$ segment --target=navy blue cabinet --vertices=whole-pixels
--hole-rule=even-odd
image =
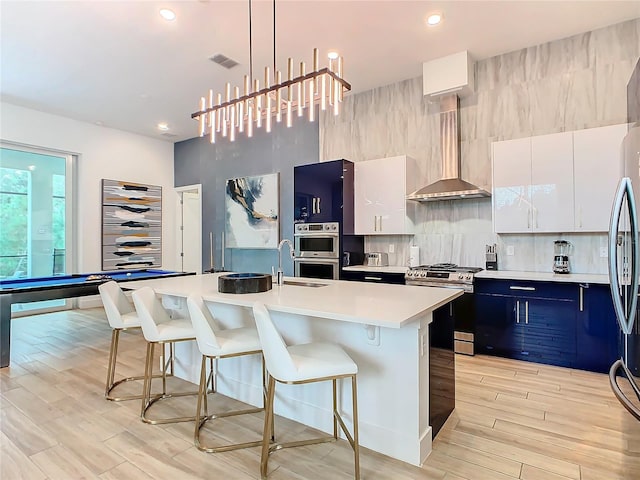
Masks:
[[[619,345],[621,337],[621,331],[618,326],[614,311],[609,285],[587,284],[579,284],[579,307],[577,327],[577,368],[606,373],[613,363],[619,356]]]
[[[617,356],[619,337],[608,285],[478,279],[475,283],[476,317],[476,352],[599,372],[606,372]]]
[[[342,234],[353,234],[353,190],[354,168],[353,163],[347,160],[333,160],[335,161],[324,162],[294,167],[294,222],[302,223],[341,222]]]
[[[575,293],[570,285],[554,285],[540,282],[490,281],[479,279],[476,283],[476,351],[480,353],[489,353],[518,359],[571,367],[574,363],[576,351]]]

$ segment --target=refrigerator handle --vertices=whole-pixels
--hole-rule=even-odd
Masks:
[[[636,314],[637,308],[640,266],[640,249],[638,231],[638,219],[634,195],[631,180],[627,177],[623,177],[620,182],[615,197],[612,212],[608,237],[609,259],[609,277],[613,303],[617,319],[624,334],[631,334]],[[631,247],[630,277],[631,283],[631,293],[626,309],[621,297],[620,290],[619,267],[617,261],[618,228],[625,197],[630,219],[630,232],[632,236]]]

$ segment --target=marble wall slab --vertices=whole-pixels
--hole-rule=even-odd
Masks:
[[[476,92],[460,100],[462,178],[488,190],[491,190],[491,142],[510,139],[624,123],[626,116],[626,85],[640,54],[640,18],[571,37],[481,60],[476,63]],[[365,243],[366,251],[388,251],[390,243],[396,252],[389,255],[392,265],[405,265],[408,260],[409,245],[421,246],[421,263],[451,262],[463,265],[484,266],[484,245],[497,243],[500,269],[512,270],[550,271],[553,258],[553,240],[564,239],[573,243],[572,267],[575,273],[606,273],[606,258],[599,258],[599,247],[606,244],[606,236],[602,234],[497,235],[493,233],[490,199],[421,203],[416,207],[415,236],[367,236]],[[359,161],[405,154],[418,160],[419,183],[426,185],[439,179],[441,174],[439,106],[422,95],[422,78],[420,77],[345,97],[343,112],[339,116],[323,115],[320,119],[320,161],[342,158]],[[514,256],[506,256],[506,246],[513,246]]]

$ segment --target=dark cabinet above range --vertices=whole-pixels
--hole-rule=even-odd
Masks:
[[[332,161],[294,167],[294,222],[299,223],[310,223],[341,222],[341,234],[353,234],[353,211],[354,164],[350,161],[341,159]]]

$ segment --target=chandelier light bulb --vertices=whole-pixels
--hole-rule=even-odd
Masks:
[[[171,9],[163,8],[164,9],[160,9],[159,13],[162,18],[168,21],[172,21],[176,19],[176,14]]]
[[[430,26],[434,26],[439,24],[442,20],[442,14],[438,13],[437,13],[430,15],[427,19],[427,24]]]

